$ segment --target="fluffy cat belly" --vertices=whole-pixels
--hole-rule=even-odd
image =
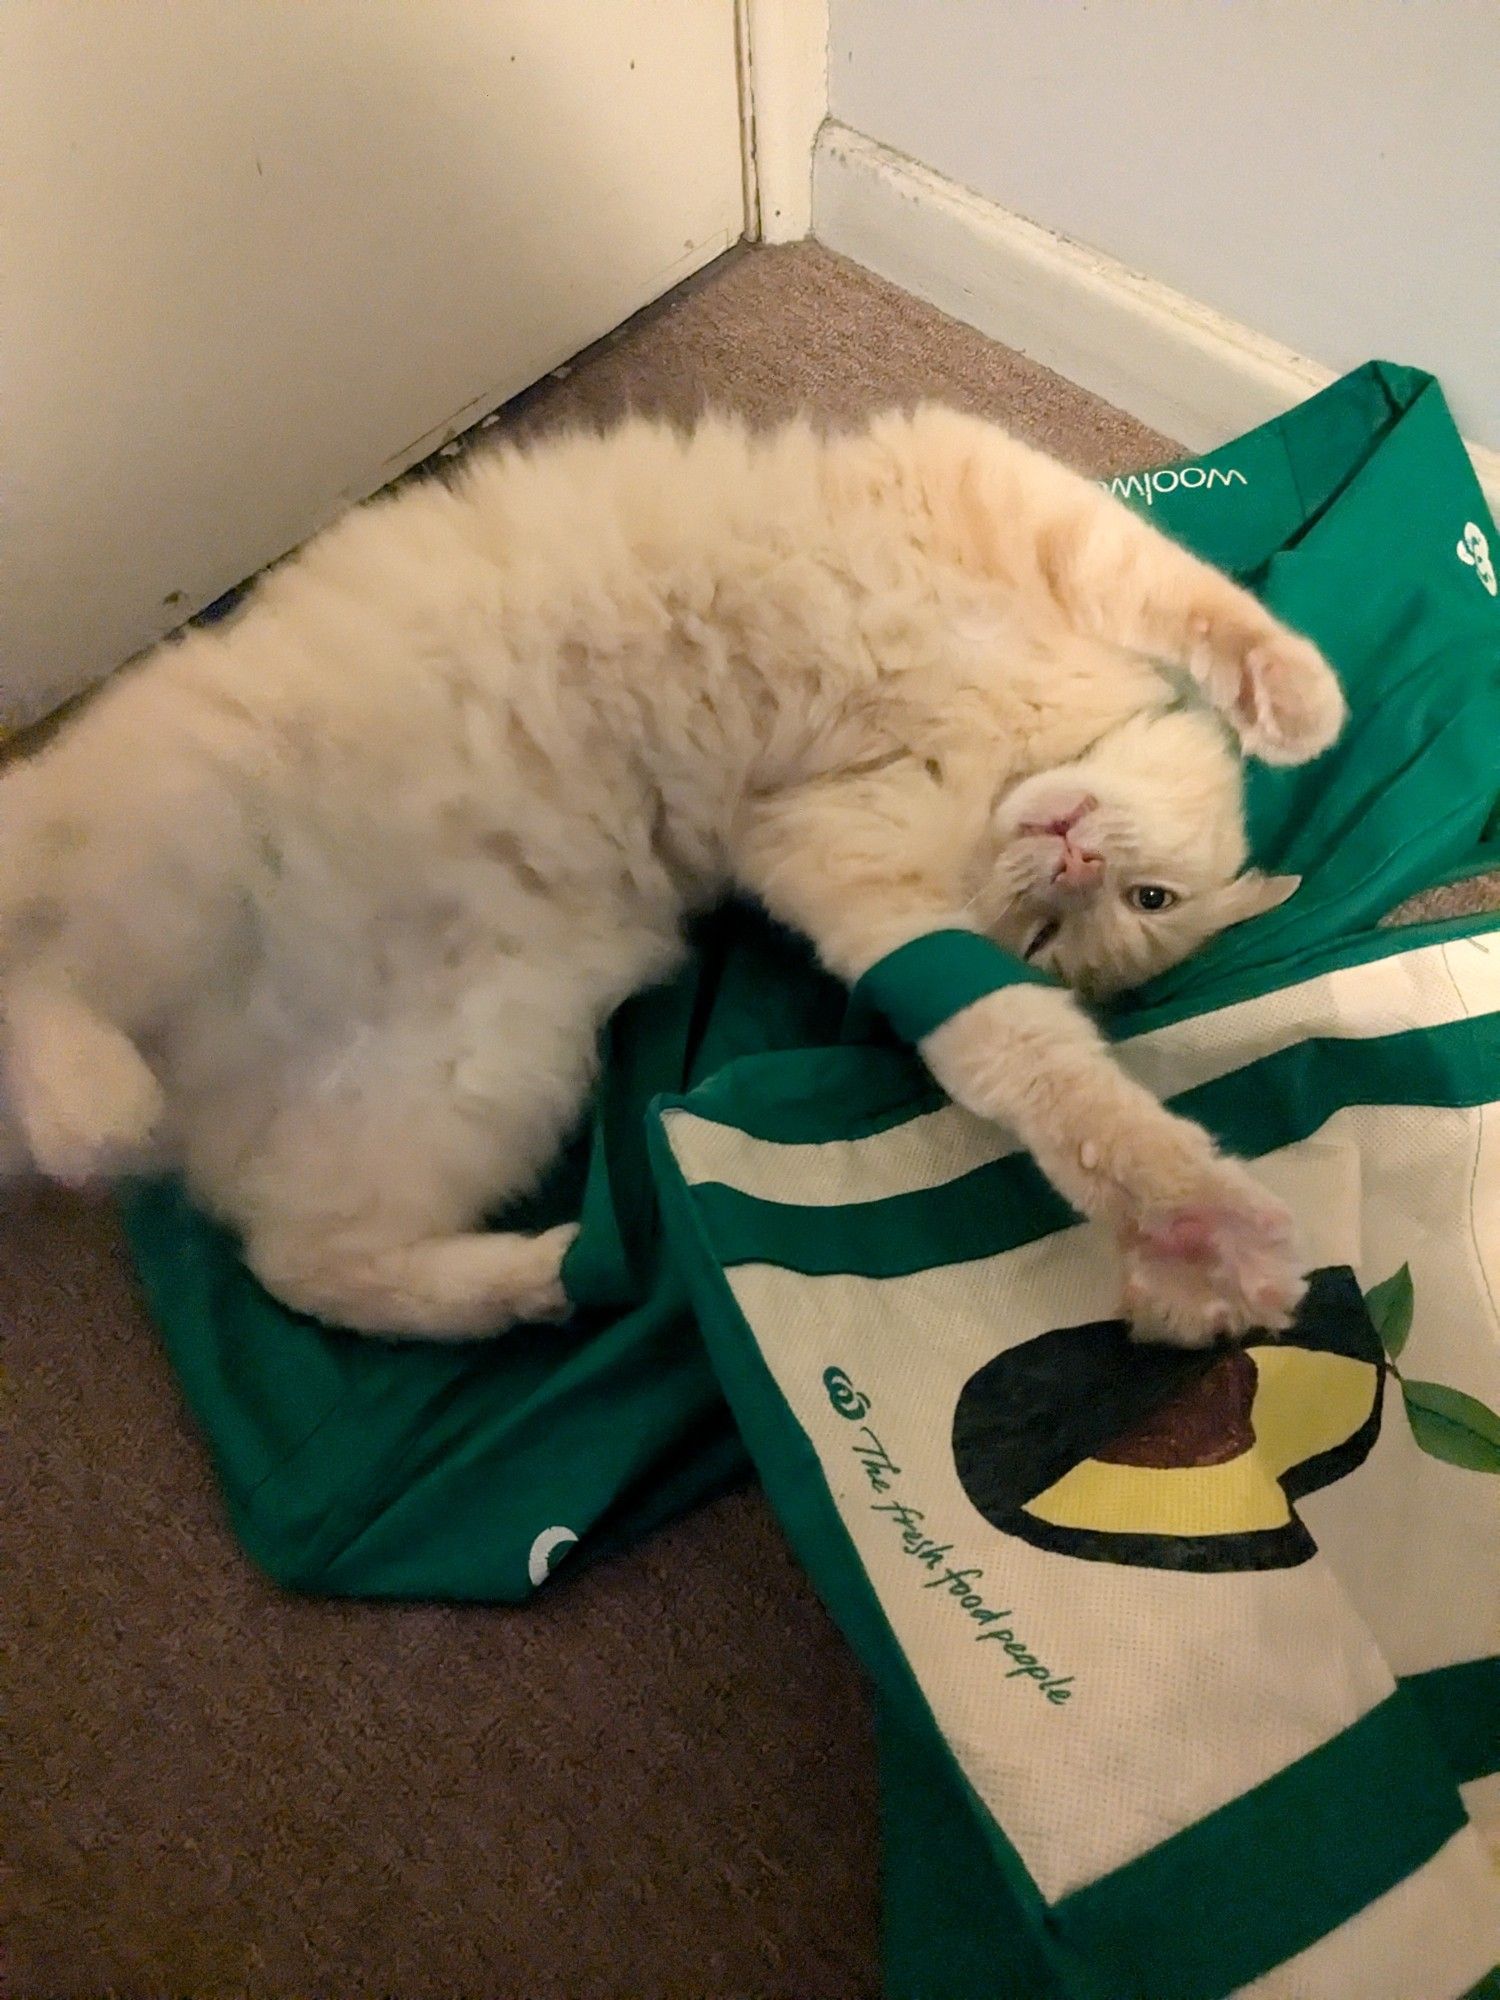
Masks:
[[[621,1000],[671,971],[683,949],[676,929],[623,924],[617,911],[601,907],[565,926],[549,921],[531,940],[486,938],[429,959],[410,935],[396,939],[386,959],[346,966],[343,994],[324,993],[314,1013],[299,1003],[297,963],[268,967],[224,1001],[204,993],[179,1021],[165,1069],[191,1178],[222,1214],[243,1223],[247,1184],[264,1180],[278,1199],[295,1173],[303,1205],[331,1220],[345,1205],[340,1189],[381,1179],[370,1153],[376,1146],[393,1146],[400,1157],[381,1198],[388,1216],[440,1209],[458,1225],[534,1182],[571,1124],[593,1077],[598,1031]],[[334,1156],[346,1150],[363,1156],[351,1171]],[[296,1165],[301,1149],[311,1149],[321,1165]],[[254,1164],[269,1149],[277,1165]]]

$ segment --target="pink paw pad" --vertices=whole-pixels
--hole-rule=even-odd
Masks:
[[[1220,1231],[1231,1218],[1211,1208],[1187,1208],[1170,1214],[1158,1222],[1149,1223],[1139,1230],[1137,1239],[1143,1247],[1159,1257],[1180,1259],[1195,1263],[1210,1263],[1219,1253]]]
[[[1188,1205],[1144,1219],[1124,1231],[1126,1316],[1151,1336],[1196,1347],[1259,1329],[1273,1333],[1289,1326],[1306,1286],[1293,1251],[1291,1220],[1277,1204]]]

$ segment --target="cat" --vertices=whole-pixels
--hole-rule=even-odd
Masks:
[[[0,1138],[12,1164],[75,1185],[164,1164],[238,1234],[258,1278],[289,1306],[371,1334],[463,1339],[567,1311],[560,1264],[574,1231],[483,1232],[479,1218],[535,1183],[587,1099],[600,1026],[618,1004],[680,961],[685,918],[734,890],[755,896],[848,982],[920,932],[979,928],[1065,983],[1011,987],[969,1007],[925,1038],[920,1053],[951,1098],[1013,1130],[1067,1200],[1119,1243],[1124,1310],[1138,1335],[1192,1346],[1288,1323],[1304,1287],[1289,1215],[1243,1168],[1123,1074],[1069,986],[1102,995],[1146,979],[1296,886],[1247,869],[1239,750],[1277,764],[1308,761],[1334,741],[1345,713],[1338,681],[1315,647],[1088,481],[981,420],[927,406],[830,437],[799,421],[761,436],[712,416],[686,432],[647,421],[473,457],[457,473],[360,507],[266,576],[229,620],[170,640],[106,688],[44,749],[0,780]]]

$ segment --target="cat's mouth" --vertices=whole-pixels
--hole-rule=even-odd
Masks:
[[[1022,954],[1024,961],[1031,962],[1056,937],[1061,927],[1060,920],[1056,918],[1049,918],[1041,923],[1025,947]]]

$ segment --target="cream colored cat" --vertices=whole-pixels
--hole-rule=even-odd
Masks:
[[[684,915],[739,886],[807,935],[843,979],[932,927],[977,926],[1088,991],[1135,983],[1294,887],[1244,873],[1241,778],[1215,709],[1254,756],[1294,764],[1327,747],[1345,712],[1336,679],[1314,648],[1090,484],[981,422],[931,408],[831,441],[798,424],[757,439],[721,420],[686,435],[644,423],[472,461],[450,488],[428,483],[355,512],[262,582],[234,619],[161,648],[0,786],[0,995],[9,1150],[68,1183],[165,1160],[243,1237],[249,1264],[289,1304],[371,1332],[467,1337],[565,1309],[558,1268],[571,1232],[481,1233],[478,1218],[538,1178],[590,1088],[597,1030],[614,1006],[678,960]],[[1189,1344],[1287,1321],[1303,1289],[1287,1214],[1245,1171],[1125,1077],[1068,993],[1024,986],[977,1003],[926,1039],[923,1058],[957,1101],[1014,1129],[1067,1199],[1117,1236],[1127,1309],[1140,1333]],[[1183,706],[1149,655],[1190,673],[1206,703]]]

